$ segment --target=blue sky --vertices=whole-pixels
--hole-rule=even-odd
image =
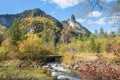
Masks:
[[[105,12],[97,8],[95,8],[93,12],[87,13],[87,14],[84,12],[86,8],[86,6],[84,6],[84,1],[86,0],[10,0],[12,1],[8,0],[1,0],[0,3],[0,14],[13,14],[23,12],[25,10],[33,9],[35,8],[39,8],[48,14],[51,15],[60,21],[67,20],[73,13],[76,17],[77,22],[78,21],[84,26],[91,31],[94,32],[95,29],[100,30],[98,29],[102,28],[106,31],[108,32],[117,30],[118,29],[117,27],[113,27],[113,25],[111,25],[115,22],[114,20],[112,21],[108,20],[107,15],[108,17],[108,13]],[[103,0],[107,3],[111,3],[116,0]]]

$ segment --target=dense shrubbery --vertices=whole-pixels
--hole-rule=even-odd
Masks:
[[[3,26],[0,25],[0,45],[8,36],[8,31],[9,33],[8,29]]]
[[[52,36],[49,37],[49,41],[45,41],[45,39],[46,39],[48,35],[43,35],[42,33],[40,37],[39,34],[27,33],[24,32],[23,27],[22,29],[20,23],[19,25],[19,20],[16,20],[13,24],[10,29],[10,34],[8,34],[9,36],[3,40],[3,39],[1,40],[0,53],[0,60],[13,59],[17,58],[25,60],[31,60],[36,61],[36,60],[38,61],[43,60],[41,61],[45,60],[47,54],[48,55],[54,54],[54,48],[55,50],[54,45],[55,41],[54,39],[56,38],[52,38]],[[42,32],[45,33],[49,33],[47,32]],[[51,35],[50,33],[49,35]],[[44,36],[44,40],[43,38]],[[7,36],[7,33],[6,34]]]
[[[11,40],[9,39],[7,39],[3,41],[0,48],[0,59],[2,60],[15,58],[15,54],[18,54],[14,51],[16,51],[17,47],[13,45]]]
[[[101,54],[105,53],[106,54],[112,53],[114,56],[114,54],[119,57],[120,55],[120,46],[119,48],[120,44],[120,37],[118,36],[110,37],[112,35],[110,33],[110,36],[108,34],[108,37],[104,38],[100,38],[98,37],[94,34],[92,35],[91,36],[84,40],[83,40],[79,38],[75,38],[70,41],[70,43],[64,44],[60,44],[59,51],[61,54],[66,53],[80,54],[85,53],[90,53],[98,55]]]
[[[36,58],[40,56],[38,55],[42,55],[41,51],[42,53],[42,48],[40,42],[40,37],[39,39],[36,35],[32,34],[27,34],[27,39],[18,44],[19,52],[19,57],[26,59],[30,59],[33,60],[38,59]]]
[[[118,56],[120,55],[120,47],[119,49],[120,43],[120,38],[118,34],[116,36],[114,32],[112,32],[108,34],[101,29],[99,33],[93,34],[89,37],[87,37],[83,35],[75,36],[73,36],[67,35],[71,33],[68,30],[66,34],[62,33],[60,35],[65,37],[58,38],[59,33],[60,29],[57,27],[56,26],[56,22],[48,20],[46,19],[48,18],[42,18],[36,17],[38,18],[26,18],[20,21],[18,20],[14,22],[10,29],[10,33],[10,34],[8,32],[9,30],[5,29],[1,27],[1,34],[3,37],[3,32],[7,30],[7,31],[6,35],[10,35],[4,38],[0,40],[1,45],[0,48],[0,59],[12,59],[17,58],[29,60],[35,60],[42,59],[41,56],[46,58],[45,55],[60,53],[59,54],[69,53],[73,54],[90,53],[98,54],[101,53],[113,53]],[[24,24],[23,25],[21,21],[23,21]],[[29,27],[28,29],[28,26],[32,26],[31,28]],[[27,30],[30,28],[32,30]],[[60,39],[62,40],[57,40]],[[36,31],[37,29],[37,33]],[[38,30],[39,29],[41,30]],[[32,31],[34,32],[31,32]],[[67,40],[69,41],[66,41]],[[58,42],[59,41],[61,42]]]
[[[53,54],[50,50],[46,50],[48,49],[43,47],[45,46],[42,46],[41,40],[37,35],[33,34],[27,34],[26,37],[27,35],[27,39],[18,44],[19,52],[18,56],[19,54],[18,58],[19,57],[20,59],[31,60],[35,61],[36,59],[36,61],[42,59],[40,60],[45,60],[46,56],[45,55]]]

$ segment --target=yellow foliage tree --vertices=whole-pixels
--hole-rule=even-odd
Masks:
[[[19,52],[21,53],[20,56],[21,58],[25,58],[34,60],[37,59],[41,54],[42,56],[42,48],[40,44],[41,43],[40,40],[41,42],[40,38],[38,38],[36,34],[28,34],[30,33],[26,34],[27,38],[27,39],[20,43],[19,43],[18,47],[19,45]]]

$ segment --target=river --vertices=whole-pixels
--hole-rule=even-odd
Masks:
[[[61,65],[60,63],[56,62],[51,62],[53,63],[48,63],[45,65],[43,66],[48,68],[49,67],[51,71],[51,76],[57,77],[57,80],[82,80],[82,79],[78,77],[78,74],[68,69],[66,69],[62,66]]]

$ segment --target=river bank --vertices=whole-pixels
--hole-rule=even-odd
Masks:
[[[72,61],[66,64],[67,63],[60,62],[62,63],[57,62],[47,63],[41,63],[33,61],[28,61],[16,60],[12,60],[4,61],[0,62],[0,79],[5,80],[13,79],[16,80],[48,80],[120,80],[120,65],[115,63],[115,61],[108,61],[103,59],[99,57],[100,58],[94,58],[96,59],[92,60],[91,59],[87,61]]]
[[[0,62],[0,79],[5,80],[82,80],[79,76],[78,78],[78,74],[77,74],[73,71],[72,71],[69,69],[64,68],[61,64],[60,62],[53,62],[44,64],[42,63],[31,62],[27,61],[15,60],[11,60],[7,61],[4,61]]]
[[[43,67],[39,64],[37,64],[34,62],[32,63],[19,60],[11,60],[7,61],[4,61],[0,62],[0,80],[56,80],[56,78],[51,76],[50,75],[50,71],[49,71],[45,68],[41,68]]]
[[[72,64],[68,66],[69,65],[63,64],[63,66],[71,70],[78,72],[80,77],[82,77],[82,80],[120,80],[120,65],[118,65],[114,62],[112,62],[101,60],[98,60],[94,61],[85,61],[75,62]]]

